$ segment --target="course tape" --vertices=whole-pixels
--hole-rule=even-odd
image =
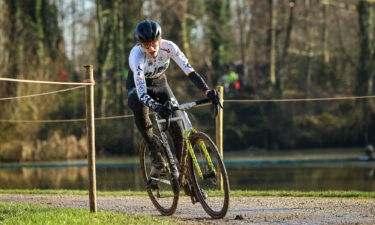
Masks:
[[[77,82],[60,82],[46,81],[30,80],[20,79],[8,78],[4,78],[0,77],[0,81],[16,82],[25,83],[32,83],[45,84],[49,84],[66,85],[75,85],[86,86],[95,85],[95,82],[88,80],[87,80],[84,82],[79,83]]]
[[[375,98],[375,96],[351,96],[347,97],[343,97],[321,98],[299,99],[272,99],[266,100],[262,99],[254,100],[224,100],[225,103],[253,103],[258,102],[256,103],[265,102],[292,102],[313,101],[318,101],[339,100],[343,100],[362,99]],[[0,118],[0,122],[31,123],[49,123],[70,122],[83,122],[87,120],[85,119],[78,119],[56,120],[1,120]],[[106,117],[95,118],[95,120],[108,120],[113,119],[130,118],[134,116],[135,115],[122,115],[118,116],[114,116]],[[209,103],[197,106],[198,107],[200,107],[210,105]]]
[[[18,99],[32,97],[41,96],[57,93],[65,92],[77,89],[83,88],[86,86],[78,86],[76,87],[70,88],[58,90],[56,91],[47,92],[43,93],[29,95],[21,96],[12,97],[0,98],[0,101],[10,100],[14,99]]]
[[[51,123],[70,122],[84,122],[87,120],[85,119],[68,119],[64,120],[0,120],[0,122],[4,122],[19,123]],[[117,116],[103,117],[95,118],[95,120],[106,120],[113,119],[130,118],[134,116],[135,115],[119,115],[121,116]]]
[[[246,103],[273,102],[299,102],[318,101],[323,101],[342,100],[347,100],[360,99],[364,99],[375,98],[375,96],[348,96],[346,97],[333,97],[321,98],[317,98],[297,99],[263,99],[243,100],[224,100],[224,102],[229,103]]]

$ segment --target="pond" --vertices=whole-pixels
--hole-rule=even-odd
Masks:
[[[232,190],[240,189],[245,190],[297,190],[310,191],[333,190],[350,190],[371,191],[375,190],[375,162],[363,161],[307,161],[302,162],[276,161],[260,161],[242,162],[238,161],[234,162],[226,161],[230,184]],[[0,189],[66,189],[85,190],[88,186],[88,170],[85,162],[64,164],[60,163],[46,164],[0,164]],[[107,162],[105,163],[97,163],[97,190],[102,191],[137,190],[144,190],[144,185],[141,176],[138,163],[129,163]]]

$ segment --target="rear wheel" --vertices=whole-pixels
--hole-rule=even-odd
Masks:
[[[147,192],[152,202],[159,212],[163,215],[168,216],[173,214],[176,210],[178,202],[179,195],[178,186],[178,181],[175,179],[173,179],[170,170],[170,164],[167,159],[165,152],[166,151],[162,151],[162,155],[164,159],[168,162],[168,165],[164,171],[157,177],[150,177],[151,167],[152,166],[150,152],[148,147],[144,140],[142,140],[139,146],[140,161],[141,171],[144,181],[146,185]]]
[[[222,159],[213,141],[205,134],[201,132],[193,133],[189,138],[196,157],[197,163],[190,157],[190,174],[194,190],[204,210],[213,218],[217,219],[222,218],[226,215],[229,205],[229,185],[227,173]],[[197,169],[200,168],[201,172]],[[205,151],[207,155],[206,157]]]

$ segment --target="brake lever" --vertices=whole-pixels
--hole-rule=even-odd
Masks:
[[[222,109],[223,109],[223,106],[221,102],[219,100],[217,105]]]
[[[218,115],[220,108],[223,109],[223,105],[222,105],[220,100],[218,99],[216,104],[214,103],[213,102],[214,108],[214,117],[216,117]]]
[[[218,105],[217,104],[213,104],[213,117],[216,118],[218,114],[219,110]]]
[[[165,118],[166,122],[165,125],[162,130],[162,132],[165,132],[169,129],[170,125],[170,118],[166,119]]]

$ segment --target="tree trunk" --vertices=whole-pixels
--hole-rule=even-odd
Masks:
[[[117,25],[117,38],[116,36],[117,42],[117,48],[116,53],[117,57],[116,62],[116,72],[117,70],[116,79],[116,97],[117,113],[119,113],[120,114],[124,112],[125,105],[124,104],[124,99],[126,96],[125,92],[126,92],[125,88],[124,71],[125,67],[124,63],[125,63],[126,54],[124,54],[125,50],[124,29],[124,25],[123,18],[119,9],[117,9],[116,11],[117,17],[116,15]],[[120,8],[120,4],[118,3],[117,2],[118,8]]]
[[[371,93],[372,81],[372,77],[374,61],[374,39],[373,35],[374,29],[374,25],[373,4],[367,1],[360,1],[358,4],[358,9],[360,32],[360,53],[359,64],[357,74],[355,94],[360,95],[368,95]]]
[[[211,60],[212,70],[220,76],[224,72],[224,65],[226,62],[226,54],[228,53],[228,49],[227,44],[225,38],[225,34],[222,29],[228,28],[227,27],[228,20],[227,15],[227,10],[230,10],[227,7],[226,0],[207,0],[205,3],[209,18],[207,22],[207,32],[209,37],[210,45],[212,50],[211,55]]]
[[[3,0],[0,0],[0,52],[2,52],[2,54],[0,56],[0,73],[4,73],[5,71],[4,69],[8,63],[6,58],[7,58],[8,53],[7,55],[8,50],[5,48],[6,44],[6,35],[7,33],[4,24],[6,24],[10,21],[6,21],[8,20],[8,15],[7,11],[8,11]]]
[[[328,46],[328,34],[327,30],[328,22],[327,20],[328,14],[329,5],[327,4],[323,4],[323,27],[322,31],[323,55],[323,60],[324,64],[328,64],[330,59],[329,51]]]
[[[187,22],[187,8],[188,0],[182,0],[180,1],[181,7],[181,16],[180,14],[181,20],[181,29],[182,41],[182,45],[183,51],[188,59],[192,58],[191,57],[190,46],[188,34],[189,32]]]
[[[250,51],[248,51],[252,38],[252,33],[251,35],[252,27],[252,17],[251,13],[246,13],[249,12],[247,11],[252,9],[251,2],[249,1],[244,1],[249,3],[245,4],[243,0],[236,0],[236,7],[238,26],[238,33],[240,53],[241,62],[243,66],[243,76],[241,79],[245,87],[246,85],[247,87],[249,76],[249,65],[247,64],[250,64],[249,59],[250,58],[247,53]]]
[[[358,12],[358,16],[360,31],[360,52],[359,65],[357,71],[356,81],[355,94],[359,96],[364,96],[373,94],[372,87],[373,89],[374,59],[374,39],[373,35],[374,29],[374,20],[373,3],[366,1],[361,0],[358,4],[357,8]],[[369,99],[362,99],[357,101],[357,105],[360,111],[358,117],[358,121],[359,129],[364,131],[364,137],[368,136],[368,125],[370,114],[370,103]]]
[[[97,6],[97,14],[99,37],[98,56],[98,64],[99,82],[99,86],[100,86],[98,95],[99,99],[99,107],[100,115],[102,116],[106,115],[107,99],[108,92],[106,83],[107,83],[105,67],[109,50],[109,44],[111,32],[111,28],[106,22],[104,25],[104,11],[103,6],[104,2],[101,0],[96,0]]]
[[[307,98],[311,97],[312,82],[311,65],[312,61],[312,57],[313,57],[311,53],[312,47],[312,36],[314,32],[309,30],[314,29],[314,27],[310,27],[310,17],[309,8],[310,2],[307,0],[306,2],[305,0],[304,18],[305,22],[304,23],[304,32],[306,36],[305,47],[305,51],[307,54],[305,58],[306,59],[305,64],[305,70],[304,74],[306,74],[305,87],[306,92],[306,96]]]
[[[294,20],[294,12],[295,4],[296,4],[294,0],[290,0],[289,3],[289,9],[287,21],[286,26],[286,32],[285,36],[284,45],[281,51],[279,59],[278,67],[276,84],[278,96],[279,98],[283,98],[284,92],[285,71],[287,58],[288,56],[288,52],[287,52],[290,45],[291,39],[291,34],[293,26]]]
[[[76,47],[77,41],[76,27],[77,19],[76,10],[77,4],[75,0],[71,1],[72,19],[72,28],[71,26],[72,32],[72,53],[71,51],[72,57],[72,63],[73,71],[77,71],[77,56],[76,52],[77,46]]]
[[[37,39],[38,46],[37,53],[39,60],[39,61],[42,66],[43,72],[45,69],[45,61],[46,63],[45,56],[44,38],[43,20],[42,16],[43,14],[42,10],[43,4],[43,0],[36,0],[35,5],[36,25],[37,30],[37,34],[38,40]]]
[[[276,66],[277,52],[277,48],[276,43],[277,43],[276,39],[277,25],[277,0],[270,0],[270,16],[271,20],[270,29],[270,42],[271,40],[270,47],[270,81],[273,87],[276,83]]]
[[[23,58],[24,58],[23,52],[24,46],[22,40],[21,42],[22,32],[22,22],[21,17],[22,13],[20,8],[21,0],[12,0],[14,1],[9,1],[10,9],[12,15],[14,16],[12,20],[10,39],[14,47],[15,48],[11,48],[10,53],[10,59],[11,65],[9,71],[11,77],[17,78],[17,77],[22,70],[22,64],[19,62],[23,62]]]

